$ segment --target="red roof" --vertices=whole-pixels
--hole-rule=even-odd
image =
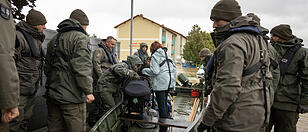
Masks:
[[[151,20],[143,16],[143,14],[139,14],[133,17],[134,20],[136,17],[142,17],[142,18],[151,22],[161,27],[174,34],[178,34],[185,38],[186,39],[187,39],[186,36],[182,35],[182,34],[175,31],[167,27],[165,27],[165,26],[153,21],[154,20]],[[116,28],[125,23],[131,20],[132,19],[129,19],[115,26],[114,28]]]

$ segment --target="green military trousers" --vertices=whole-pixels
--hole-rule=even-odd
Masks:
[[[121,92],[112,93],[110,92],[102,92],[101,91],[100,96],[102,100],[102,102],[105,108],[108,110],[110,109],[122,100],[122,96]]]
[[[270,122],[266,129],[266,132],[271,132],[272,127],[274,126],[274,132],[296,132],[296,125],[298,121],[299,117],[299,114],[296,112],[280,110],[273,108],[271,110]]]
[[[29,121],[32,115],[32,113],[34,106],[34,97],[36,96],[24,96],[20,95],[18,108],[19,112],[19,116],[14,119],[14,120],[10,122],[10,132],[26,132],[28,128],[29,124]]]
[[[85,132],[86,130],[86,103],[76,104],[55,104],[49,101],[47,101],[48,115],[48,131],[51,132]]]

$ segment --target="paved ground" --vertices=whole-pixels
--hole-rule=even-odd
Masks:
[[[297,132],[308,132],[308,113],[304,114],[301,114],[297,125]]]

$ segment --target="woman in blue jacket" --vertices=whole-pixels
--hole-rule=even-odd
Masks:
[[[150,77],[152,81],[152,88],[156,96],[158,106],[159,110],[159,117],[162,118],[167,118],[169,117],[168,113],[167,102],[167,97],[169,89],[173,89],[175,88],[176,80],[176,67],[172,59],[168,54],[167,56],[167,48],[163,47],[163,45],[156,41],[151,44],[150,51],[152,53],[150,63],[150,68],[143,68],[142,73]],[[164,132],[167,131],[167,127],[160,126],[160,131]]]

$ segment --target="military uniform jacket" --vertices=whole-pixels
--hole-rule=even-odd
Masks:
[[[13,58],[14,54],[14,50],[15,38],[16,34],[15,27],[11,10],[11,6],[8,0],[0,0],[0,9],[1,7],[0,14],[0,27],[1,31],[0,36],[0,62],[1,60],[0,67],[1,74],[0,81],[0,109],[7,109],[12,108],[18,106],[19,86],[19,81],[17,72],[14,60]]]
[[[86,35],[79,22],[73,19],[66,19],[59,24],[58,28],[62,29],[63,28],[72,27],[79,28],[82,32],[74,30],[62,33],[59,39],[59,43],[56,49],[57,52],[63,55],[60,57],[53,54],[55,42],[59,33],[49,42],[47,46],[46,63],[44,70],[47,77],[46,86],[47,92],[46,90],[47,99],[56,103],[62,104],[77,103],[81,103],[86,102],[86,95],[92,94],[92,65],[90,51],[88,47],[89,41],[89,37]],[[70,59],[64,59],[68,57]]]
[[[103,72],[109,68],[114,64],[117,64],[116,59],[114,62],[111,57],[110,59],[107,54],[103,48],[103,47],[108,50],[106,46],[104,45],[99,45],[99,48],[94,51],[93,54],[92,63],[93,61],[93,71],[94,73],[93,78],[95,83],[103,73]],[[110,55],[114,56],[111,51],[110,53],[109,51]],[[95,84],[96,86],[96,83]]]
[[[260,69],[252,74],[243,77],[243,71],[260,61],[260,52],[258,40],[256,36],[249,33],[239,32],[240,33],[235,33],[221,42],[214,53],[214,73],[212,79],[213,90],[210,96],[210,101],[203,118],[203,123],[209,126],[215,126],[217,129],[227,131],[255,132],[259,132],[261,127],[264,126],[265,115],[263,87]],[[257,29],[250,24],[251,19],[243,16],[231,21],[228,30],[246,30]],[[269,57],[265,41],[259,36],[264,52],[264,59],[266,66],[266,76],[269,80],[271,77],[269,70]],[[268,89],[266,90],[267,96],[267,111],[270,107]],[[269,118],[269,112],[267,112],[267,122]]]
[[[289,66],[288,67],[286,74],[281,76],[279,82],[275,95],[273,107],[277,109],[296,112],[298,106],[300,105],[308,107],[308,49],[303,47],[301,47],[295,54]],[[289,48],[295,45],[301,45],[303,41],[303,40],[296,37],[294,37],[294,38],[284,43],[272,43],[273,47],[276,49],[279,54],[278,60],[281,60],[283,56]]]
[[[38,83],[40,79],[40,75],[42,63],[42,58],[43,56],[41,51],[42,47],[42,43],[45,37],[43,33],[39,33],[36,29],[32,27],[28,24],[23,21],[21,21],[15,26],[18,28],[17,33],[17,41],[15,55],[14,57],[16,62],[16,66],[17,68],[20,81],[20,94],[22,95],[29,96],[34,95],[38,88]],[[28,33],[34,43],[33,42],[34,49],[31,50],[30,46],[22,32],[19,30],[23,30],[23,31]]]
[[[130,71],[131,67],[127,64],[122,62],[123,63],[116,64],[112,66],[104,72],[102,76],[99,77],[97,88],[97,92],[104,92],[115,93],[120,91],[118,90],[120,90],[123,78],[127,78],[136,79],[136,77],[139,77],[137,73],[135,71],[131,70]]]

